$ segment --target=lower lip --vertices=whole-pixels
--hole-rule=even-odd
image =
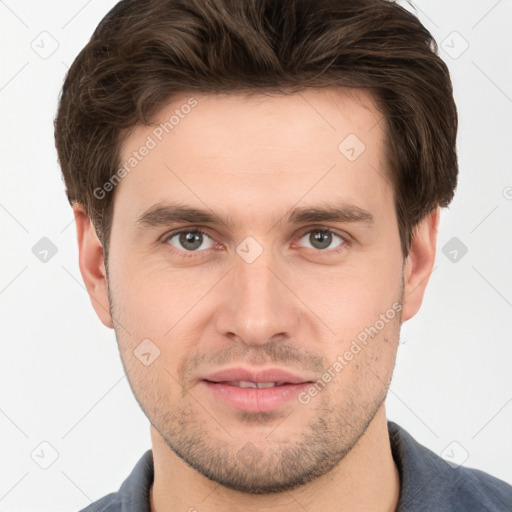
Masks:
[[[236,409],[249,412],[269,412],[277,409],[289,401],[297,397],[301,392],[311,385],[310,382],[298,384],[288,384],[267,388],[243,388],[222,383],[215,383],[207,381],[200,381],[200,384],[206,387],[215,397],[229,406]]]

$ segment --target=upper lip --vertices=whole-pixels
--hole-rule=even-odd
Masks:
[[[276,367],[263,369],[253,368],[239,368],[230,368],[218,371],[207,375],[201,379],[213,382],[236,382],[243,381],[247,382],[264,383],[272,382],[277,383],[299,384],[301,383],[312,382],[311,380],[286,370]]]

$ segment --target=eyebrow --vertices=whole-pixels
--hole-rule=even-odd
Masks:
[[[183,222],[219,225],[229,228],[239,224],[231,216],[226,217],[207,209],[200,209],[177,203],[157,203],[141,214],[135,222],[135,227],[139,230],[146,228],[154,228],[167,226],[173,223]],[[312,207],[297,207],[292,209],[275,222],[274,226],[282,223],[299,224],[309,222],[325,222],[358,223],[373,224],[374,216],[368,211],[355,205],[349,204],[333,205],[325,204]]]

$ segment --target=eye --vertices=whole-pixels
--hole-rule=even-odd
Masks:
[[[320,229],[316,228],[309,231],[300,238],[300,242],[306,244],[306,247],[325,252],[324,249],[334,249],[334,251],[342,247],[346,244],[346,240],[341,236],[328,229]],[[332,243],[337,241],[337,245],[331,247]]]
[[[202,251],[210,248],[214,245],[214,241],[203,231],[196,229],[189,229],[173,233],[166,237],[165,242],[179,250],[189,252]]]

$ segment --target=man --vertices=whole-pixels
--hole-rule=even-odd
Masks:
[[[70,69],[64,85],[55,125],[58,154],[77,225],[80,269],[94,308],[103,323],[115,330],[122,361],[135,397],[150,421],[152,445],[120,489],[85,509],[89,511],[192,511],[257,510],[388,511],[511,510],[512,487],[478,470],[453,469],[386,418],[384,403],[395,360],[401,324],[418,313],[434,261],[440,208],[451,203],[457,180],[456,134],[457,117],[448,70],[437,54],[433,38],[412,14],[386,0],[329,1],[123,0],[105,17]]]

